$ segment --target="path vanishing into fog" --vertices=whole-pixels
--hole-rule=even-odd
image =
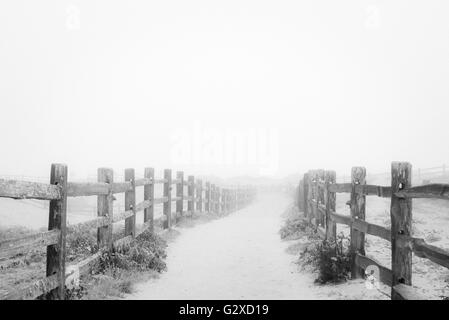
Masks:
[[[167,261],[168,271],[163,273],[159,278],[137,285],[135,293],[127,297],[130,299],[312,299],[316,298],[310,275],[298,273],[292,261],[296,258],[285,251],[288,243],[282,242],[278,232],[282,222],[282,214],[292,201],[287,196],[278,194],[261,195],[252,205],[229,215],[228,216],[189,228],[177,228],[181,233],[174,241],[169,244]]]

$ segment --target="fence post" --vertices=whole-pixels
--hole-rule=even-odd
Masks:
[[[230,211],[230,189],[227,188],[225,191],[225,200],[224,209],[226,213],[229,213]]]
[[[203,199],[202,194],[203,190],[202,185],[202,181],[201,179],[197,179],[197,192],[196,198],[197,202],[196,207],[197,205],[197,211],[201,213],[203,208],[202,207],[202,203]]]
[[[144,173],[144,178],[150,179],[151,180],[151,184],[146,184],[144,187],[144,201],[148,200],[150,203],[149,207],[144,209],[144,223],[150,222],[149,223],[149,230],[154,233],[154,169],[152,168],[145,168]]]
[[[112,230],[113,208],[113,199],[112,188],[109,188],[109,195],[101,195],[97,196],[97,214],[100,218],[102,216],[107,217],[108,221],[108,225],[98,228],[97,235],[97,240],[99,248],[105,247],[109,250],[112,249]],[[113,182],[113,170],[108,168],[99,168],[97,174],[98,183],[99,182],[107,183],[111,185]]]
[[[67,204],[67,188],[68,170],[66,165],[62,164],[52,164],[51,171],[50,184],[57,185],[60,187],[61,197],[59,200],[51,200],[49,206],[49,215],[48,230],[53,230],[55,229],[60,231],[59,239],[57,244],[47,246],[46,277],[57,274],[58,283],[58,287],[47,294],[47,299],[65,299],[65,268],[66,246],[66,226]]]
[[[216,193],[217,197],[216,202],[216,211],[219,215],[221,212],[221,205],[220,207],[221,201],[221,188],[219,187],[217,187]]]
[[[194,185],[195,181],[194,176],[190,175],[192,176],[188,176],[188,206],[187,210],[189,211],[192,216],[194,212]]]
[[[211,212],[216,212],[215,209],[216,194],[215,191],[215,184],[211,184],[211,194],[210,199],[211,197],[211,202],[210,206]]]
[[[238,211],[240,206],[239,205],[239,187],[236,187],[235,192],[235,211]]]
[[[336,208],[336,192],[329,192],[329,185],[336,183],[336,171],[325,171],[325,189],[324,198],[326,209],[325,223],[326,233],[326,240],[336,240],[336,223],[332,220],[330,216],[331,212],[335,212]]]
[[[356,193],[356,185],[366,185],[366,169],[363,167],[353,167],[351,171],[351,175],[352,191],[350,197],[350,206],[351,218],[354,220],[365,220],[365,212],[366,196],[362,194]],[[350,233],[351,272],[352,279],[364,276],[363,270],[359,267],[356,266],[356,255],[358,254],[365,255],[365,235],[363,232],[356,230],[351,226]]]
[[[135,237],[136,222],[135,201],[135,170],[131,168],[125,170],[125,181],[130,182],[132,186],[131,189],[125,192],[125,211],[131,210],[133,211],[133,215],[125,219],[125,236],[130,236]]]
[[[234,211],[237,211],[239,207],[238,202],[238,190],[236,187],[234,190]]]
[[[303,191],[304,187],[304,183],[303,179],[300,179],[296,192],[297,201],[298,211],[303,211],[304,213],[304,201],[303,196],[304,192]]]
[[[227,189],[224,189],[223,187],[222,192],[222,196],[221,207],[221,211],[225,214],[227,213],[226,208],[226,201]]]
[[[210,211],[210,182],[206,182],[205,193],[205,210],[208,214]]]
[[[309,214],[309,197],[308,193],[309,189],[309,174],[307,173],[305,173],[303,179],[303,195],[304,203],[303,208],[304,212],[304,216],[307,218]]]
[[[320,203],[324,205],[324,195],[325,191],[323,187],[321,185],[325,180],[325,173],[323,169],[319,169],[318,171],[317,169],[316,180],[316,204],[317,222],[317,226],[321,226],[323,229],[325,226],[325,215],[319,208]]]
[[[309,179],[308,184],[309,184],[308,191],[308,195],[309,199],[308,204],[308,218],[309,224],[313,224],[315,216],[314,208],[312,199],[313,200],[315,196],[314,184],[313,182],[315,175],[313,170],[310,170],[308,174]]]
[[[163,195],[165,199],[163,205],[163,214],[165,215],[166,219],[164,223],[164,228],[166,228],[171,229],[172,225],[171,204],[171,190],[172,176],[171,169],[165,169],[164,172],[164,180]]]
[[[183,210],[184,196],[183,198],[184,182],[184,174],[182,171],[178,171],[177,173],[176,196],[177,198],[181,198],[176,201],[176,215],[182,216]]]
[[[411,236],[412,222],[412,199],[399,198],[395,196],[395,193],[403,189],[411,187],[412,165],[406,162],[393,162],[391,168],[391,182],[392,190],[390,215],[391,217],[391,235],[392,257],[392,276],[393,274],[391,296],[392,300],[401,299],[392,287],[398,284],[412,285],[412,252],[410,246],[401,246],[400,243],[401,238],[407,237]]]

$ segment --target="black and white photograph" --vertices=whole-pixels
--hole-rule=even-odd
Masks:
[[[145,309],[160,308],[179,319],[249,316],[274,317],[282,301],[297,309],[300,301],[349,300],[449,300],[449,81],[449,2],[445,0],[161,0],[38,0],[4,1],[0,1],[0,300],[36,300],[50,309],[54,300],[111,300],[125,304],[139,300]]]

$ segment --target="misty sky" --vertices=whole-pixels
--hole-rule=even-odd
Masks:
[[[339,173],[348,173],[352,165],[366,166],[369,172],[387,172],[393,160],[408,160],[416,167],[436,166],[448,162],[449,156],[447,123],[449,118],[449,1],[293,1],[230,0],[100,1],[30,1],[1,1],[0,6],[0,69],[1,141],[0,174],[48,175],[51,162],[61,162],[69,164],[69,174],[82,177],[96,172],[96,168],[106,166],[119,170],[129,166],[143,172],[143,167],[183,169],[194,174],[212,174],[224,177],[245,174],[285,175],[315,168],[335,169]],[[203,149],[223,147],[230,136],[241,142],[256,141],[233,149],[232,144],[222,156],[206,158]],[[251,148],[252,156],[247,159],[242,155]],[[199,154],[193,151],[195,143],[201,146]],[[232,149],[243,159],[236,161]],[[186,143],[189,150],[177,150]]]

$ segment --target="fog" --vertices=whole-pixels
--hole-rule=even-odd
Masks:
[[[392,160],[410,161],[415,168],[440,165],[449,159],[447,121],[449,114],[449,25],[447,1],[269,1],[241,0],[212,1],[208,0],[128,1],[28,1],[0,2],[0,104],[2,112],[0,174],[39,176],[48,176],[51,162],[68,163],[70,177],[81,179],[96,173],[96,168],[107,166],[119,171],[132,166],[141,173],[146,166],[184,170],[190,174],[214,175],[225,178],[240,175],[284,176],[316,168],[327,168],[345,174],[355,165],[366,166],[369,173],[388,171]]]

